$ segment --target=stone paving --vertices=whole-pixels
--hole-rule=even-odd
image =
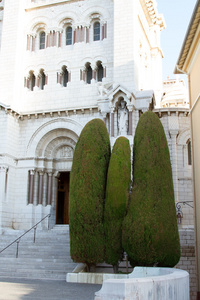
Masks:
[[[0,278],[0,300],[65,300],[94,300],[94,296],[96,291],[100,290],[101,285],[88,284],[84,284],[68,283],[64,281],[48,280],[32,280],[20,279]]]

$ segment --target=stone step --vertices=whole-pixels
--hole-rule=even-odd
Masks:
[[[2,271],[7,272],[7,270],[12,271],[14,271],[23,270],[27,272],[35,270],[39,271],[40,270],[51,270],[60,272],[64,271],[66,274],[66,272],[69,268],[73,268],[73,262],[65,263],[44,263],[46,262],[38,263],[26,263],[28,264],[20,263],[15,263],[17,262],[12,263],[12,264],[8,262],[8,263],[1,264],[0,269],[1,273]]]
[[[59,257],[51,258],[37,258],[31,257],[33,258],[27,257],[17,257],[19,258],[13,257],[1,257],[0,260],[0,270],[2,266],[6,264],[11,264],[9,265],[16,264],[27,265],[36,264],[34,265],[44,264],[55,265],[55,264],[59,265],[61,264],[65,265],[69,263],[73,263],[73,261],[69,255],[67,258],[62,258],[64,257],[58,258]]]
[[[41,247],[34,246],[36,247],[29,246],[25,247],[21,245],[19,245],[18,250],[18,252],[24,255],[33,256],[42,255],[45,257],[47,257],[47,255],[52,255],[65,256],[69,255],[70,251],[70,247],[64,245],[62,248],[59,244],[59,249],[54,247],[49,248],[47,247]],[[0,252],[0,257],[3,256],[11,255],[17,251],[17,245],[13,246],[15,247],[5,249],[1,254]]]
[[[23,272],[17,270],[16,272],[11,272],[7,273],[3,272],[0,271],[0,277],[7,278],[18,278],[35,279],[44,279],[61,280],[65,281],[66,279],[66,272],[61,272],[55,271],[57,272],[50,271],[46,271],[42,270],[35,272],[27,272],[21,271]],[[68,272],[72,272],[73,269],[69,270]]]
[[[20,264],[35,263],[56,263],[60,264],[73,263],[73,262],[70,256],[69,257],[69,261],[65,260],[62,259],[64,258],[49,258],[49,257],[44,259],[42,258],[32,258],[22,257],[24,258],[17,257],[19,258],[11,257],[12,258],[2,257],[0,258],[1,262],[0,269],[2,265],[8,263],[16,263]]]
[[[20,241],[18,251],[18,258],[16,258],[17,243],[16,242],[2,253],[0,253],[0,277],[20,278],[43,279],[53,279],[66,280],[66,273],[72,272],[76,265],[72,260],[70,256],[69,226],[57,226],[50,231],[44,230],[46,231],[36,230],[36,242],[33,244],[33,232],[29,232],[26,236],[23,236]],[[20,236],[21,232],[9,230],[0,236],[0,251],[10,243]]]

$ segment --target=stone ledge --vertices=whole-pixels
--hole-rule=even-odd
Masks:
[[[93,273],[85,272],[86,269],[86,265],[84,264],[78,264],[72,273],[67,273],[66,277],[66,281],[72,283],[79,283],[98,284],[102,284],[105,280],[113,278],[117,279],[121,279],[128,278],[129,275],[127,274],[122,274],[104,273]]]
[[[104,281],[101,290],[95,293],[95,300],[112,300],[116,299],[121,300],[127,299],[138,300],[146,299],[144,300],[170,300],[174,300],[178,299],[185,300],[189,300],[189,274],[185,271],[177,269],[169,268],[158,268],[136,267],[132,273],[128,275],[128,279],[109,279]]]

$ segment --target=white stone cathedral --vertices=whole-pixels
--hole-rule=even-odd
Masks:
[[[5,0],[0,0],[0,234],[7,228],[20,229],[28,229],[51,212],[51,226],[58,224],[68,224],[69,181],[74,149],[81,131],[87,122],[94,118],[101,118],[107,126],[112,146],[118,136],[122,135],[128,138],[132,148],[135,130],[141,114],[148,110],[153,110],[159,117],[164,127],[170,151],[177,210],[182,247],[186,254],[180,263],[188,261],[187,268],[194,265],[195,255],[188,256],[189,251],[194,252],[194,234],[190,128],[188,101],[183,82],[179,79],[162,81],[162,61],[163,55],[160,44],[160,35],[165,26],[164,18],[157,10],[156,0]],[[195,286],[195,278],[191,285]],[[48,225],[44,222],[43,229]]]
[[[160,45],[160,35],[165,26],[164,17],[158,13],[156,1],[148,0],[81,0],[25,0],[9,0],[0,2],[0,123],[1,132],[0,155],[0,228],[9,227],[16,229],[27,229],[49,213],[51,213],[51,224],[68,224],[69,179],[75,145],[82,129],[89,120],[100,117],[106,123],[112,146],[118,136],[122,135],[128,138],[132,147],[134,134],[140,114],[150,109],[158,114],[165,129],[171,155],[176,202],[192,201],[193,197],[191,188],[190,131],[188,103],[183,82],[179,79],[162,82],[162,51]],[[192,213],[189,209],[182,223],[182,227],[193,226]],[[189,189],[182,193],[181,184]]]
[[[112,146],[118,136],[123,135],[129,139],[132,147],[134,133],[140,114],[160,103],[162,92],[162,51],[160,47],[160,33],[165,27],[164,19],[157,10],[155,1],[135,0],[100,0],[37,0],[33,1],[7,0],[1,3],[0,27],[1,31],[0,68],[0,124],[1,132],[0,155],[0,228],[11,227],[18,229],[26,229],[33,225],[48,213],[52,215],[51,220],[52,224],[68,224],[68,201],[69,177],[75,145],[82,129],[89,120],[100,117],[106,123]]]

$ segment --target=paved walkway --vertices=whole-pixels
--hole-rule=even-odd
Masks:
[[[96,291],[100,290],[101,285],[88,284],[84,284],[68,283],[64,281],[40,280],[16,279],[4,278],[0,278],[0,300],[94,300],[94,296]]]

